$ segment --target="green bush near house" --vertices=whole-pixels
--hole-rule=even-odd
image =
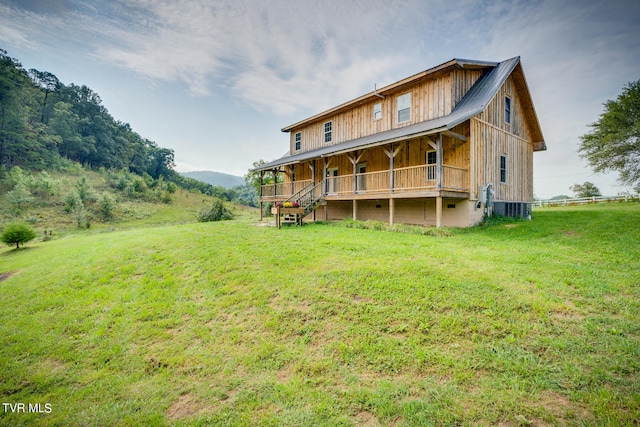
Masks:
[[[209,206],[207,206],[200,210],[197,217],[198,222],[207,222],[233,219],[233,214],[230,210],[226,208],[222,200],[214,198]]]

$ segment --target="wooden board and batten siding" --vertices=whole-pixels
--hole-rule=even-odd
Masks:
[[[484,111],[471,119],[471,133],[472,149],[474,160],[472,170],[470,187],[472,199],[477,200],[479,196],[479,188],[489,182],[493,183],[495,201],[507,201],[531,203],[533,199],[533,148],[530,134],[519,97],[514,85],[513,78],[509,77],[498,91],[491,102]],[[500,159],[502,155],[506,156],[507,176],[506,183],[500,183]],[[505,123],[505,99],[508,95],[511,100],[511,124]]]
[[[346,111],[322,117],[316,121],[290,130],[290,150],[292,154],[305,152],[330,145],[334,145],[362,137],[448,115],[472,85],[481,75],[481,71],[457,71],[421,81],[383,98],[376,97],[372,100],[353,107]],[[401,123],[397,122],[397,97],[411,92],[411,115],[409,120]],[[324,143],[324,124],[332,121],[332,138],[330,143]],[[381,119],[373,119],[374,108],[375,104],[381,104]],[[299,131],[301,135],[300,151],[295,149],[295,136]]]

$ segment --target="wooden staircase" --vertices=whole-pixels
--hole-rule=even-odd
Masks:
[[[303,218],[309,214],[323,201],[324,195],[322,190],[324,187],[322,182],[315,185],[311,184],[304,188],[293,196],[291,197],[296,197],[296,200],[300,206],[304,210],[302,217]]]
[[[276,208],[276,223],[279,229],[281,224],[280,215],[284,216],[283,223],[296,223],[302,226],[302,219],[312,212],[317,206],[323,202],[324,194],[322,190],[324,187],[322,182],[315,184],[310,184],[293,195],[283,202],[283,206],[286,202],[297,203],[299,207],[297,208]],[[288,212],[288,210],[294,211],[296,212]]]

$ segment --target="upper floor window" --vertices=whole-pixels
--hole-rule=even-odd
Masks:
[[[400,123],[410,121],[411,117],[411,93],[407,93],[402,95],[397,98],[397,122]]]
[[[295,143],[295,150],[300,150],[301,148],[301,132],[297,132],[294,137]]]
[[[507,159],[506,155],[501,155],[500,158],[500,182],[502,183],[506,183],[507,181]]]
[[[381,103],[377,103],[373,105],[373,120],[378,120],[382,118],[382,105]]]
[[[328,143],[332,141],[332,122],[330,121],[325,123],[324,124],[324,143]]]
[[[511,122],[511,98],[507,96],[505,96],[505,122],[506,124],[510,124]]]

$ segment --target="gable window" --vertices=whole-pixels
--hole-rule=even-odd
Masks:
[[[502,183],[506,183],[507,181],[507,159],[506,155],[501,155],[500,158],[500,182]]]
[[[324,124],[324,143],[328,143],[332,141],[332,122],[330,121],[325,123]]]
[[[295,138],[295,149],[296,151],[301,149],[301,132],[296,132],[295,135],[294,140]]]
[[[373,120],[378,120],[382,118],[382,114],[381,103],[377,103],[373,105]]]
[[[400,123],[410,121],[411,117],[411,93],[407,93],[402,95],[397,98],[397,122]]]
[[[507,96],[505,96],[505,122],[506,124],[510,124],[511,122],[511,98]]]

